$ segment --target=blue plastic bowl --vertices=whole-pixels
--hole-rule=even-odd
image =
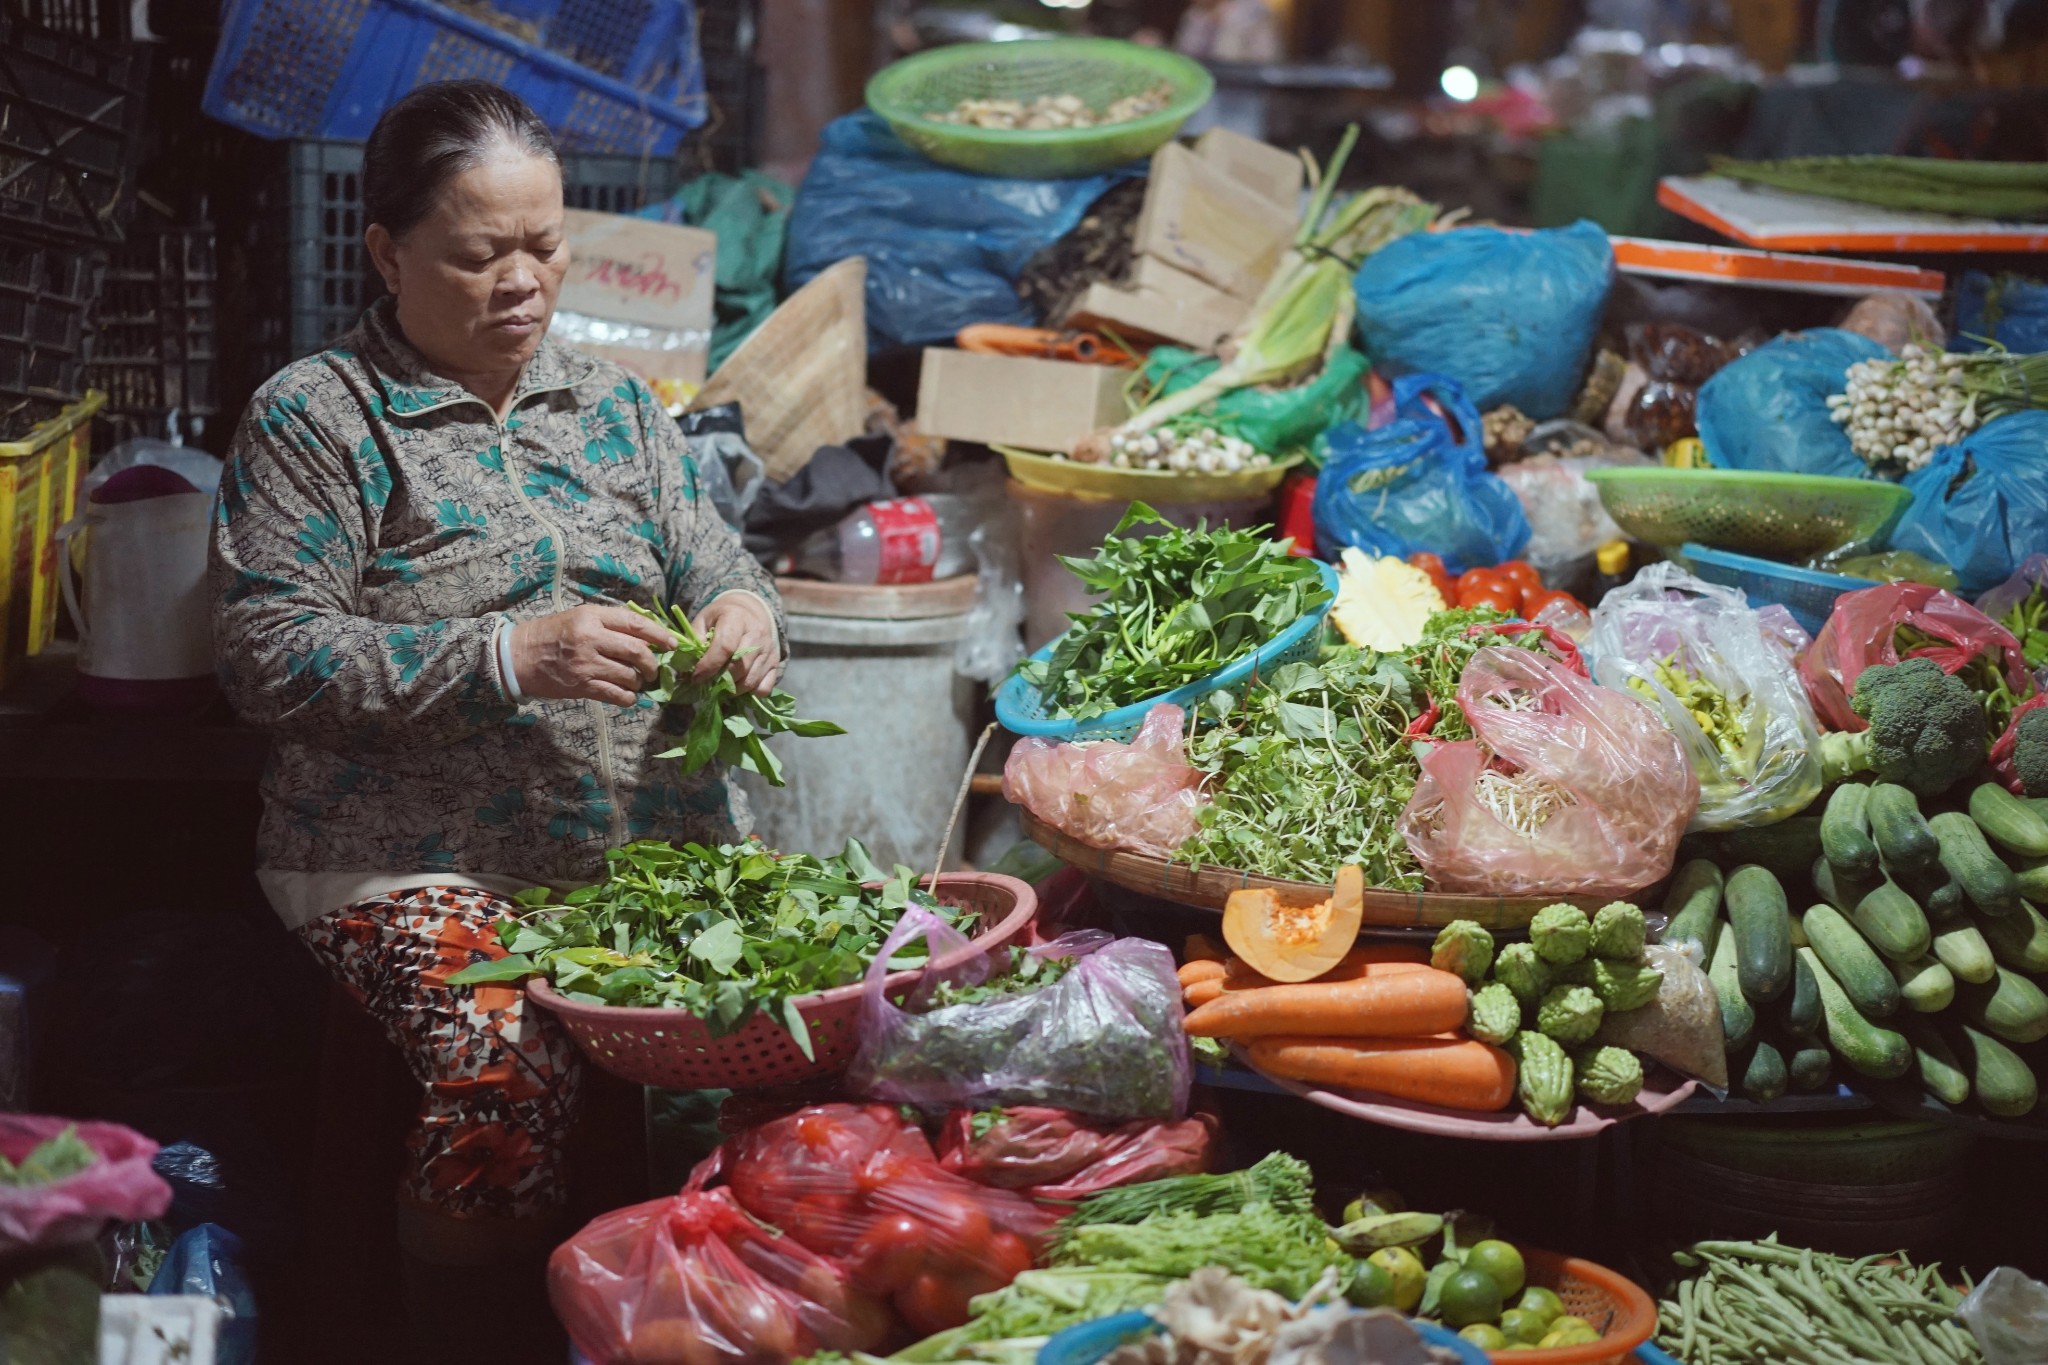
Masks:
[[[1775,603],[1786,607],[1809,635],[1817,635],[1826,622],[1840,594],[1879,585],[1874,581],[1797,567],[1747,555],[1713,549],[1689,542],[1680,550],[1680,558],[1694,575],[1707,582],[1742,590],[1752,607]]]
[[[1040,1350],[1036,1365],[1094,1365],[1117,1347],[1159,1330],[1158,1324],[1145,1312],[1132,1312],[1111,1316],[1065,1329],[1052,1336]],[[1464,1365],[1488,1365],[1488,1353],[1432,1322],[1415,1322],[1414,1326],[1429,1344],[1451,1350]]]
[[[1317,563],[1330,597],[1254,652],[1205,677],[1146,700],[1085,720],[1051,718],[1039,690],[1015,673],[999,687],[995,698],[997,718],[1005,728],[1018,735],[1062,739],[1133,739],[1152,707],[1163,704],[1186,706],[1212,692],[1234,686],[1257,674],[1269,674],[1285,663],[1312,661],[1319,653],[1322,626],[1339,588],[1336,570],[1326,562]],[[1057,638],[1030,657],[1035,661],[1049,659],[1061,642]]]

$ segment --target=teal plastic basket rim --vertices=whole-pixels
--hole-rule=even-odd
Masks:
[[[1846,592],[1882,585],[1877,581],[1812,569],[1688,542],[1678,552],[1684,559],[1735,572],[1747,573],[1768,578],[1776,578],[1809,586]]]
[[[1333,565],[1319,559],[1316,563],[1329,597],[1249,654],[1208,675],[1170,691],[1088,719],[1035,720],[1020,714],[1020,700],[1037,693],[1019,673],[1013,673],[998,689],[995,699],[997,718],[1005,728],[1020,736],[1061,739],[1098,737],[1139,724],[1155,705],[1182,705],[1256,675],[1264,663],[1299,646],[1308,635],[1320,629],[1334,603],[1340,585]],[[1032,662],[1051,657],[1066,632],[1031,655]]]
[[[1038,1365],[1095,1365],[1117,1347],[1161,1331],[1161,1324],[1146,1311],[1138,1310],[1111,1315],[1061,1329],[1045,1341],[1035,1359]],[[1411,1324],[1428,1346],[1450,1351],[1460,1365],[1476,1365],[1489,1359],[1487,1352],[1437,1323],[1411,1319]]]
[[[1024,147],[1078,145],[1098,137],[1127,135],[1167,127],[1177,128],[1202,107],[1214,93],[1214,76],[1198,62],[1170,50],[1147,48],[1118,39],[1091,37],[1059,37],[1043,39],[953,44],[904,57],[871,77],[863,93],[867,106],[886,121],[976,142]],[[890,88],[927,67],[948,67],[971,64],[965,55],[981,50],[989,55],[1019,52],[1052,56],[1101,56],[1136,66],[1129,58],[1133,49],[1145,55],[1144,65],[1159,67],[1158,77],[1187,83],[1186,91],[1160,111],[1132,120],[1067,129],[991,129],[939,121],[927,113],[898,104],[887,98]]]

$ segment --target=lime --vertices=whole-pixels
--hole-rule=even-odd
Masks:
[[[1522,1308],[1512,1308],[1502,1313],[1500,1321],[1501,1328],[1511,1341],[1532,1345],[1541,1340],[1549,1329],[1549,1324],[1538,1314]]]
[[[1598,1333],[1587,1320],[1577,1316],[1569,1315],[1564,1315],[1553,1320],[1550,1325],[1550,1331],[1568,1330],[1593,1332],[1597,1338]]]
[[[1464,1269],[1454,1274],[1444,1283],[1438,1303],[1439,1315],[1447,1326],[1457,1329],[1476,1323],[1489,1323],[1498,1321],[1502,1310],[1502,1297],[1498,1284],[1488,1275],[1478,1270]]]
[[[1575,1327],[1564,1327],[1552,1329],[1538,1344],[1539,1349],[1554,1349],[1564,1347],[1592,1344],[1600,1340],[1600,1334],[1589,1326],[1583,1325]]]
[[[1464,1257],[1464,1264],[1467,1269],[1481,1271],[1495,1280],[1505,1301],[1510,1301],[1522,1290],[1525,1279],[1525,1267],[1522,1255],[1512,1244],[1498,1240],[1484,1240],[1471,1247]]]
[[[1558,1295],[1550,1289],[1539,1287],[1530,1287],[1523,1292],[1517,1305],[1520,1309],[1537,1315],[1547,1327],[1563,1315],[1563,1304]]]
[[[1395,1282],[1387,1267],[1374,1261],[1364,1260],[1356,1262],[1350,1282],[1345,1292],[1346,1299],[1353,1305],[1364,1308],[1374,1308],[1389,1305],[1394,1298]]]
[[[1421,1300],[1427,1274],[1419,1258],[1409,1249],[1396,1247],[1376,1251],[1368,1259],[1368,1263],[1383,1269],[1390,1278],[1393,1293],[1386,1303],[1404,1313],[1412,1313]]]
[[[1484,1323],[1475,1323],[1462,1328],[1458,1334],[1460,1338],[1488,1352],[1508,1350],[1510,1344],[1508,1339],[1498,1327]]]

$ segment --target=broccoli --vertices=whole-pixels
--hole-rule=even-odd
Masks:
[[[2048,708],[2037,707],[2022,716],[2017,725],[2014,737],[2013,767],[2027,797],[2048,796]]]
[[[1982,766],[1987,750],[1985,713],[1981,700],[1964,682],[1951,676],[1930,660],[1915,658],[1893,665],[1874,665],[1859,675],[1851,703],[1854,710],[1871,723],[1863,733],[1829,733],[1822,738],[1822,759],[1830,781],[1867,771],[1925,797],[1938,795]]]

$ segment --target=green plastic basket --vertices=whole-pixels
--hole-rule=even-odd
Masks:
[[[947,46],[904,58],[874,76],[866,88],[866,102],[904,141],[934,161],[978,173],[1024,178],[1061,178],[1091,174],[1147,156],[1170,139],[1213,93],[1213,78],[1197,63],[1176,53],[1112,39],[1060,38]],[[1126,122],[1078,129],[988,129],[940,122],[931,116],[951,111],[963,99],[1011,98],[1028,103],[1042,95],[1073,94],[1098,111],[1122,97],[1141,94],[1163,82],[1173,87],[1169,104],[1159,112]]]
[[[1748,471],[1655,468],[1594,469],[1585,476],[1596,485],[1609,516],[1631,537],[1652,545],[1676,547],[1688,542],[1788,562],[1798,562],[1852,543],[1872,542],[1884,535],[1912,499],[1904,486],[1877,480]]]

